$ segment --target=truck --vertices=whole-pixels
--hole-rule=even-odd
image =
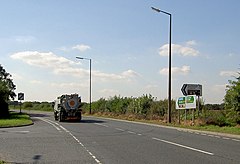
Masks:
[[[81,107],[81,97],[76,94],[66,94],[59,96],[54,102],[53,106],[54,110],[54,116],[55,120],[61,122],[67,120],[76,120],[81,121],[82,117],[82,111],[80,107]]]

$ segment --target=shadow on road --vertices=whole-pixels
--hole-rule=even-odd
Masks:
[[[98,120],[87,119],[85,120],[86,119],[82,120],[81,119],[80,123],[104,123],[106,121]]]
[[[35,155],[33,158],[34,162],[32,163],[35,164],[39,163],[40,158],[41,160],[41,155]]]
[[[32,117],[51,117],[49,115],[43,114],[35,114],[37,113],[33,114],[35,113],[30,113],[29,116]]]

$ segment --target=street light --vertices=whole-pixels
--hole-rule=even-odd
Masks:
[[[153,10],[160,13],[160,12],[165,14],[169,16],[170,19],[169,22],[170,25],[169,26],[170,30],[169,28],[169,77],[168,92],[168,123],[171,123],[171,29],[172,15],[170,13],[166,12],[154,7],[151,7],[152,9]]]
[[[90,74],[89,72],[90,76],[90,80],[89,89],[90,87],[89,95],[89,99],[90,109],[89,113],[91,114],[91,59],[90,58],[76,57],[78,59],[85,60],[89,60],[89,66]]]

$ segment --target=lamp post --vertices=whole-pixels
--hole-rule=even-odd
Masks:
[[[91,115],[91,86],[92,88],[91,83],[91,59],[90,58],[76,57],[78,59],[85,60],[89,60],[89,68],[90,74],[89,72],[90,76],[90,80],[89,87],[90,88],[89,95],[89,100],[90,108],[89,112]]]
[[[154,7],[151,7],[152,9],[153,10],[160,13],[160,12],[165,14],[169,16],[170,20],[169,21],[169,79],[168,83],[169,81],[168,88],[168,123],[171,123],[171,29],[172,15],[170,13],[166,12]]]

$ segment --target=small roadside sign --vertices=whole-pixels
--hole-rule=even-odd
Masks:
[[[185,97],[179,97],[176,102],[176,109],[185,109],[186,107],[186,102]]]
[[[191,95],[203,96],[202,95],[202,85],[198,84],[183,84],[182,88],[181,89],[182,92],[184,96]]]
[[[18,93],[18,100],[24,100],[24,93]]]
[[[194,95],[189,95],[187,96],[186,97],[186,109],[195,109],[196,107],[196,96]]]
[[[176,104],[176,109],[195,109],[196,107],[196,96],[194,95],[187,95],[189,96],[180,97],[177,99]]]

